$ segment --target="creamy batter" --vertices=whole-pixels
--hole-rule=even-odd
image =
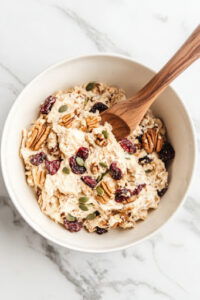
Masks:
[[[117,142],[113,134],[111,124],[100,125],[100,113],[114,103],[121,100],[127,100],[124,91],[119,88],[100,83],[92,82],[84,85],[57,92],[53,95],[49,96],[41,106],[39,117],[28,130],[24,128],[20,153],[25,165],[25,172],[28,184],[34,189],[41,211],[57,223],[64,225],[70,232],[75,232],[84,227],[90,232],[104,233],[113,228],[131,228],[136,225],[136,221],[145,219],[150,208],[157,208],[161,197],[167,189],[168,183],[168,173],[164,164],[174,157],[174,151],[171,145],[167,142],[165,126],[161,120],[153,115],[151,111],[146,114],[141,123],[127,139]]]

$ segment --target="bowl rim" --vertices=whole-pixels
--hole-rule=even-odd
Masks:
[[[39,226],[31,219],[27,216],[25,210],[18,203],[13,192],[8,176],[6,173],[6,164],[4,158],[4,154],[6,150],[6,143],[7,133],[9,129],[10,125],[10,119],[13,112],[22,93],[35,81],[36,81],[50,71],[64,64],[74,61],[90,58],[97,58],[104,57],[121,59],[138,65],[145,68],[154,73],[156,72],[148,67],[140,63],[135,61],[131,58],[127,56],[114,53],[94,53],[85,55],[75,56],[62,60],[46,68],[32,79],[22,90],[16,98],[10,109],[4,124],[2,132],[1,143],[1,166],[3,178],[6,188],[12,202],[19,213],[28,224],[37,232],[43,237],[52,242],[56,244],[65,248],[82,252],[89,253],[107,253],[122,250],[130,247],[140,243],[150,238],[164,227],[175,215],[183,205],[187,195],[190,187],[194,178],[196,162],[197,158],[197,148],[196,135],[193,122],[190,114],[189,110],[183,102],[176,91],[170,86],[169,86],[174,93],[177,97],[183,109],[188,121],[192,135],[191,136],[191,140],[193,147],[193,151],[192,155],[193,159],[191,167],[191,174],[186,188],[185,193],[176,209],[174,211],[162,225],[145,236],[137,241],[120,246],[116,247],[111,247],[108,249],[83,249],[77,246],[67,246],[63,243],[57,240],[50,236]]]

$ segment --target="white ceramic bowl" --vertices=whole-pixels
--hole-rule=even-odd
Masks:
[[[126,57],[104,54],[74,58],[66,60],[51,67],[42,73],[29,83],[16,100],[8,116],[3,133],[1,154],[3,175],[8,191],[13,202],[20,213],[27,222],[32,227],[44,237],[56,243],[65,247],[77,250],[89,252],[106,252],[121,249],[133,245],[149,236],[162,226],[174,213],[183,201],[191,181],[195,162],[195,141],[193,128],[189,117],[187,111],[182,102],[170,86],[157,100],[153,107],[154,112],[163,119],[166,125],[170,140],[174,147],[176,152],[176,156],[169,170],[170,176],[170,180],[169,189],[162,199],[157,210],[151,211],[146,221],[138,223],[135,229],[120,231],[114,230],[104,235],[89,234],[84,230],[78,233],[73,234],[67,231],[62,227],[56,224],[43,214],[40,210],[32,190],[26,184],[23,165],[18,155],[22,129],[28,125],[36,118],[40,103],[49,95],[57,90],[91,81],[99,81],[119,86],[125,90],[128,96],[132,95],[146,83],[154,74],[154,72]]]

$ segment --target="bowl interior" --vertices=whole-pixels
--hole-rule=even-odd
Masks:
[[[128,96],[132,95],[148,81],[155,74],[147,68],[128,59],[122,57],[105,55],[95,55],[69,60],[54,66],[45,71],[33,80],[22,92],[14,104],[8,117],[5,127],[2,142],[2,165],[4,177],[8,190],[13,201],[19,211],[28,223],[36,230],[44,236],[63,246],[78,250],[99,252],[117,249],[130,245],[146,237],[157,229],[168,220],[170,216],[174,213],[182,201],[187,190],[192,174],[194,163],[195,148],[193,132],[189,118],[183,105],[173,90],[169,88],[159,97],[153,107],[154,112],[165,121],[168,132],[168,136],[176,151],[176,156],[170,168],[170,180],[169,189],[161,201],[158,209],[151,212],[145,222],[140,222],[135,229],[123,231],[114,230],[102,236],[94,234],[89,234],[84,230],[75,234],[71,234],[42,214],[39,208],[32,190],[26,184],[22,162],[18,156],[22,129],[31,123],[36,117],[40,103],[50,94],[57,90],[91,81],[100,81],[119,86],[125,90]]]

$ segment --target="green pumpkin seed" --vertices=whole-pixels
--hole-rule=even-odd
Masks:
[[[107,131],[108,130],[103,130],[102,133],[104,135],[105,139],[107,139],[109,135]]]
[[[109,172],[107,169],[106,171],[98,176],[96,180],[97,180],[97,182],[101,181],[105,175]]]
[[[67,218],[68,221],[76,221],[76,217],[75,217],[70,214],[68,214],[66,218]]]
[[[84,106],[86,106],[89,100],[90,100],[88,96],[87,98],[85,98],[84,102]]]
[[[99,165],[104,168],[108,168],[107,164],[103,162],[100,162]]]
[[[84,196],[85,197],[80,197],[79,199],[79,203],[85,203],[90,199],[88,197]]]
[[[81,203],[80,202],[79,207],[80,209],[84,211],[88,211],[88,208],[85,204]]]
[[[89,214],[86,218],[86,220],[92,220],[96,218],[96,214],[94,213]]]
[[[65,174],[69,174],[70,173],[70,169],[66,167],[65,166],[62,170],[63,173]]]
[[[101,181],[103,177],[102,178],[102,174],[98,176],[96,180],[98,181],[96,182],[100,182]]]
[[[63,105],[61,106],[60,107],[58,111],[61,113],[64,112],[68,109],[68,106],[67,105]]]
[[[146,172],[144,173],[151,173],[153,171],[149,169],[144,171]]]
[[[110,171],[108,170],[107,170],[103,173],[102,174],[102,178]]]
[[[102,196],[104,193],[104,191],[99,185],[96,189],[97,194],[100,196]]]
[[[125,157],[125,159],[130,160],[132,158],[129,157]]]
[[[85,164],[83,159],[79,157],[76,157],[76,163],[80,166],[84,166],[84,164]]]
[[[88,83],[86,87],[86,91],[89,91],[93,90],[94,86],[95,88],[96,83],[95,82],[92,82]]]

